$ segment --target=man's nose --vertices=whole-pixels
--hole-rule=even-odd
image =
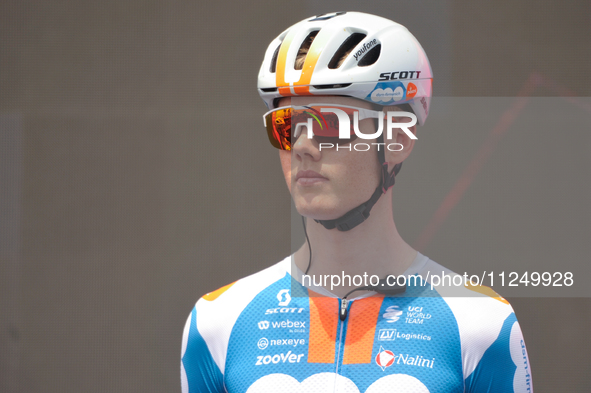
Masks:
[[[321,154],[319,149],[318,142],[313,138],[309,138],[307,124],[303,123],[302,125],[298,124],[294,133],[293,138],[296,141],[292,141],[292,152],[300,159],[304,159],[304,157],[308,157],[315,161],[321,158]],[[311,135],[311,129],[310,132]]]

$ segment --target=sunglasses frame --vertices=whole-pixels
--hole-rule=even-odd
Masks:
[[[281,107],[276,108],[267,112],[263,114],[263,118],[264,126],[267,127],[266,120],[266,116],[276,111],[291,108],[295,110],[300,110],[307,109],[311,107],[321,106],[328,107],[353,109],[359,111],[359,120],[363,120],[369,118],[374,118],[378,119],[382,116],[379,115],[385,116],[383,111],[376,111],[369,109],[346,105],[333,104],[321,103],[314,103],[309,105],[304,106],[300,105],[292,105]]]

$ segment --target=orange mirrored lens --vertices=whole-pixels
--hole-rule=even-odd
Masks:
[[[266,126],[269,139],[273,146],[279,149],[286,150],[291,150],[291,108],[285,108],[287,109],[282,109],[272,112],[266,116]]]

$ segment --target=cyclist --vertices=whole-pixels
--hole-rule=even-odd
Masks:
[[[278,149],[285,178],[298,212],[305,218],[306,243],[293,255],[271,267],[201,297],[185,324],[182,347],[181,376],[183,392],[403,392],[532,392],[531,373],[527,353],[519,325],[509,303],[489,289],[468,284],[456,285],[459,276],[417,252],[400,237],[392,217],[392,186],[403,161],[409,156],[416,140],[416,123],[423,125],[429,112],[432,78],[429,60],[417,40],[401,25],[381,17],[355,12],[342,12],[310,17],[288,28],[269,45],[259,73],[258,89],[270,111],[263,116],[270,142]],[[435,274],[448,279],[453,285],[435,286]]]

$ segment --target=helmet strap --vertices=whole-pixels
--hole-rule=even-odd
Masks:
[[[332,229],[336,228],[340,231],[347,231],[354,228],[366,220],[369,216],[371,210],[382,194],[386,193],[388,189],[395,184],[395,177],[401,167],[402,163],[397,164],[390,174],[388,171],[388,164],[385,160],[385,154],[384,150],[378,150],[378,157],[381,169],[381,175],[380,182],[370,198],[365,202],[354,208],[337,219],[329,220],[314,220],[328,229]],[[382,134],[378,139],[378,143],[385,147]]]

